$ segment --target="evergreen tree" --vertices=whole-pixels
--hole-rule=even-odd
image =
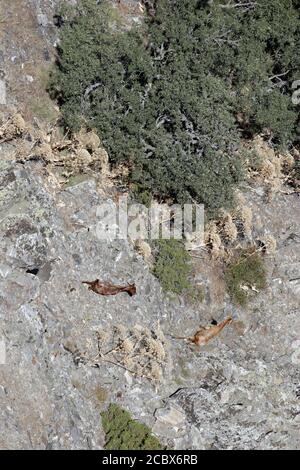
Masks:
[[[156,0],[154,13],[144,25],[128,30],[105,1],[81,0],[77,7],[65,8],[61,14],[62,22],[57,67],[52,78],[52,93],[59,99],[66,127],[75,130],[84,122],[98,130],[113,163],[127,162],[131,168],[130,177],[137,191],[150,193],[161,199],[171,198],[176,202],[187,202],[191,200],[204,203],[210,212],[232,205],[235,185],[241,181],[243,160],[238,151],[241,135],[250,136],[257,132],[266,132],[273,145],[289,146],[295,141],[299,109],[291,102],[291,83],[298,78],[300,50],[299,0],[236,0],[210,1],[188,0]]]

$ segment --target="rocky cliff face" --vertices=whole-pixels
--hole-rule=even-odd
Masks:
[[[104,191],[99,192],[97,182],[91,177],[81,177],[62,187],[42,159],[15,161],[16,146],[14,142],[0,145],[0,340],[5,346],[6,356],[0,365],[0,449],[102,449],[105,442],[100,413],[112,401],[131,411],[133,416],[149,425],[164,444],[179,449],[300,449],[300,400],[299,232],[300,210],[298,195],[277,195],[271,203],[265,204],[259,187],[252,189],[246,197],[254,215],[253,239],[261,239],[268,233],[277,238],[277,251],[266,259],[268,267],[268,288],[245,310],[235,309],[219,289],[212,263],[206,257],[199,261],[199,276],[208,289],[205,302],[193,308],[182,299],[172,299],[163,292],[143,258],[136,253],[131,243],[123,240],[101,241],[97,236],[97,207],[104,202],[113,208],[116,202]],[[221,320],[229,313],[233,314],[234,322],[214,341],[200,350],[170,336],[182,336],[194,334],[199,325]],[[131,298],[125,293],[105,298],[88,290],[82,281],[97,279],[119,284],[135,282],[138,294]],[[45,2],[24,1],[20,5],[35,18]],[[14,93],[8,82],[9,101],[24,104],[20,95]],[[39,35],[44,25],[35,19],[33,33]],[[8,78],[13,76],[11,63],[6,69]],[[27,140],[24,147],[28,155],[31,144]],[[51,23],[51,14],[43,11]],[[6,51],[5,64],[9,63]]]
[[[113,206],[114,202],[99,195],[94,180],[88,180],[63,189],[58,188],[39,162],[21,164],[1,158],[1,244],[0,263],[1,333],[6,345],[6,363],[0,366],[1,388],[1,448],[101,448],[104,444],[100,412],[110,402],[116,402],[130,410],[134,416],[147,423],[163,441],[178,448],[299,448],[299,369],[300,365],[298,287],[299,264],[296,259],[299,246],[292,220],[287,220],[288,211],[295,217],[294,210],[288,209],[286,200],[278,201],[273,209],[260,210],[259,218],[270,217],[269,224],[274,223],[273,210],[281,211],[281,239],[278,254],[270,264],[270,286],[249,312],[235,311],[235,322],[216,340],[200,351],[166,335],[191,334],[200,323],[207,323],[212,315],[222,318],[224,313],[211,304],[192,310],[184,304],[167,298],[142,258],[137,255],[128,241],[101,242],[96,236],[97,206],[104,201]],[[80,282],[96,278],[117,283],[136,282],[137,296],[129,297],[125,292],[113,297],[102,297],[88,290]],[[139,362],[126,362],[126,352],[100,357],[98,345],[105,354],[110,348],[114,336],[120,339],[133,338],[136,343],[144,335],[143,346],[138,350]]]

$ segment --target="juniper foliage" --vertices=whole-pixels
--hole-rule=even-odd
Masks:
[[[56,69],[52,77],[51,89],[61,105],[65,126],[76,131],[83,122],[97,129],[109,153],[112,163],[126,162],[130,168],[130,179],[141,193],[149,193],[161,199],[170,198],[176,202],[187,202],[191,200],[204,203],[210,212],[232,205],[235,186],[241,181],[243,161],[238,151],[241,136],[248,137],[257,132],[264,132],[273,145],[289,146],[297,140],[297,128],[299,121],[299,106],[292,105],[292,81],[299,79],[300,61],[300,41],[299,0],[230,0],[156,0],[154,14],[141,26],[128,29],[123,20],[109,5],[107,1],[80,0],[78,6],[65,8],[60,14],[60,42]]]

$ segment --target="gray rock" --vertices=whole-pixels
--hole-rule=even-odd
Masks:
[[[40,13],[37,15],[37,19],[39,26],[46,27],[48,24],[48,18],[46,14]]]
[[[178,439],[186,434],[187,430],[187,426],[186,417],[184,411],[179,406],[175,407],[171,405],[165,406],[167,407],[156,410],[155,415],[156,420],[153,428],[153,432],[168,439]]]
[[[0,152],[0,449],[102,449],[106,441],[99,413],[112,401],[131,411],[134,417],[149,425],[169,448],[182,449],[300,449],[300,424],[299,283],[294,278],[299,277],[299,232],[300,210],[298,196],[277,196],[271,204],[263,203],[264,188],[257,188],[246,197],[255,217],[253,239],[262,239],[267,230],[278,240],[278,252],[266,259],[270,276],[269,286],[247,310],[234,309],[229,301],[218,300],[212,293],[215,280],[200,262],[198,280],[206,287],[208,303],[191,308],[181,301],[167,297],[141,257],[137,256],[129,242],[120,240],[100,241],[97,237],[97,206],[104,202],[113,207],[114,201],[98,194],[94,180],[88,180],[61,191],[46,175],[44,169],[39,163],[16,164],[13,160],[14,146],[1,144]],[[110,332],[116,324],[131,327],[137,324],[151,329],[159,322],[164,333],[174,335],[193,334],[199,324],[209,324],[212,318],[219,320],[231,312],[236,321],[218,339],[199,351],[180,341],[169,339],[165,346],[168,361],[160,384],[136,377],[117,365],[99,361],[96,368],[90,359],[97,357],[96,331],[100,329]],[[13,28],[6,33],[1,55],[0,104],[7,100],[20,106],[18,91],[23,88],[22,63],[37,60],[36,52],[47,50],[47,62],[58,39],[51,25],[54,12],[61,0],[21,0],[25,13],[38,18],[31,32],[39,39],[39,47],[17,41]],[[97,277],[117,283],[133,281],[137,284],[137,295],[130,299],[125,293],[109,298],[99,296],[87,290],[80,282]],[[10,16],[17,15],[19,2],[7,2]],[[136,0],[121,0],[135,12]],[[10,88],[9,96],[4,99],[5,87],[4,76]]]
[[[5,105],[6,103],[6,85],[5,80],[1,79],[0,80],[0,105]]]
[[[166,445],[179,449],[299,449],[299,406],[298,389],[300,380],[299,357],[299,314],[297,289],[291,287],[290,276],[296,272],[297,244],[288,245],[278,252],[274,260],[273,277],[281,282],[271,282],[269,290],[258,298],[251,311],[234,311],[235,318],[244,325],[241,331],[230,327],[217,340],[198,352],[183,342],[171,340],[165,346],[169,359],[161,382],[156,384],[134,376],[120,367],[100,361],[96,369],[88,359],[97,356],[95,330],[112,331],[114,325],[152,327],[159,321],[164,332],[174,335],[193,332],[199,323],[208,323],[219,307],[203,305],[194,309],[165,295],[143,260],[126,240],[100,241],[96,235],[98,204],[114,202],[99,195],[94,180],[86,180],[62,191],[43,176],[39,163],[18,164],[10,160],[0,167],[0,212],[0,339],[5,341],[5,364],[0,365],[0,377],[3,388],[0,398],[0,448],[73,449],[103,448],[105,438],[101,425],[100,412],[111,402],[117,402],[150,427]],[[97,278],[113,282],[136,282],[138,295],[130,299],[125,293],[114,297],[101,297],[87,290],[80,282]],[[278,216],[288,210],[283,199],[275,209]],[[228,305],[217,313],[217,320],[226,315],[232,306]],[[212,283],[202,272],[202,279],[209,287]],[[267,219],[269,229],[273,222]],[[261,209],[259,217],[265,217]]]

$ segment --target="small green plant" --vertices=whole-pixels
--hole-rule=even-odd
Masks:
[[[152,435],[149,427],[135,420],[133,420],[129,412],[123,409],[116,404],[111,404],[107,410],[101,414],[103,427],[106,434],[106,441],[105,448],[109,450],[158,450],[163,449],[163,447],[157,438]]]
[[[151,192],[146,190],[140,189],[139,185],[135,184],[133,186],[132,184],[132,189],[134,197],[138,203],[142,204],[149,208],[150,208],[152,200],[152,197]]]
[[[266,269],[261,255],[253,249],[248,249],[242,251],[236,259],[229,266],[225,275],[226,282],[228,291],[233,301],[240,306],[246,306],[250,296],[265,288],[267,283],[266,278]]]
[[[154,275],[158,278],[164,290],[178,294],[181,294],[184,290],[189,288],[190,284],[188,280],[188,276],[190,273],[190,256],[187,251],[186,251],[182,242],[174,239],[168,240],[160,240],[155,243],[157,250],[157,255],[154,264],[153,271]]]

